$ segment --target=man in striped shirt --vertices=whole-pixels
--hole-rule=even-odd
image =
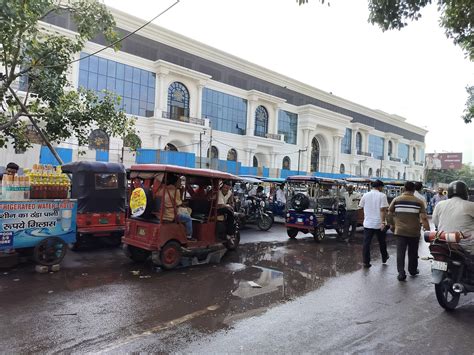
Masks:
[[[413,276],[418,275],[418,248],[420,236],[420,219],[425,230],[429,230],[430,228],[426,213],[425,205],[423,201],[414,196],[415,186],[413,182],[407,181],[404,186],[405,192],[394,199],[389,207],[388,219],[390,224],[394,227],[394,234],[397,238],[397,258],[398,280],[402,281],[406,280],[405,265],[405,256],[408,246],[408,271]]]

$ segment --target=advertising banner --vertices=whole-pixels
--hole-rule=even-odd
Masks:
[[[76,241],[76,223],[77,201],[73,200],[26,200],[24,201],[0,201],[0,250],[33,247],[41,240],[50,237],[59,237],[67,243],[72,243]]]
[[[462,153],[429,153],[425,155],[426,167],[429,170],[452,169],[457,170],[462,168]]]

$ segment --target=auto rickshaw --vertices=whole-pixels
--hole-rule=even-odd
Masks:
[[[132,191],[130,213],[126,221],[125,235],[122,239],[125,254],[134,261],[142,262],[151,257],[153,263],[167,270],[172,269],[181,264],[186,265],[193,265],[219,262],[227,250],[234,250],[239,246],[240,236],[238,218],[234,218],[234,235],[228,235],[226,229],[227,224],[226,217],[219,212],[217,207],[220,184],[224,181],[236,182],[238,178],[231,174],[208,169],[196,169],[170,165],[156,164],[133,165],[130,170],[130,178],[143,180],[143,188],[137,188]],[[192,221],[192,240],[186,238],[185,226],[177,220],[180,206],[177,206],[176,193],[181,193],[183,204],[191,209],[190,214]],[[140,209],[133,205],[135,197],[144,194],[145,205],[154,207],[154,213],[151,217],[139,213]],[[174,193],[170,193],[168,182],[172,180],[172,175],[181,177],[182,184],[179,189],[173,188]],[[174,213],[174,220],[170,221],[165,216],[165,209],[167,214]],[[167,199],[172,208],[166,206]]]
[[[69,163],[62,166],[62,171],[72,175],[71,198],[77,199],[77,231],[76,242],[71,245],[72,249],[77,249],[86,242],[87,238],[92,238],[101,237],[101,240],[110,245],[120,245],[125,226],[126,184],[126,171],[122,164],[102,162],[98,162],[76,161],[78,162]]]
[[[313,234],[315,241],[319,242],[323,240],[325,236],[325,229],[335,229],[338,235],[342,237],[344,225],[344,207],[341,198],[341,188],[345,185],[345,181],[341,180],[311,176],[298,176],[291,176],[286,179],[288,195],[287,198],[287,206],[286,223],[287,233],[290,238],[295,238],[300,231],[304,233],[309,233]]]
[[[370,191],[371,191],[371,185],[374,180],[375,179],[363,178],[352,177],[350,178],[345,178],[344,180],[346,181],[347,185],[352,185],[354,188],[354,192],[356,192],[362,195]],[[358,211],[357,216],[357,223],[358,227],[363,225],[364,217],[364,211],[361,207]]]
[[[395,180],[397,181],[385,181],[384,184],[384,191],[387,196],[388,203],[390,204],[393,199],[398,196],[402,194],[404,187],[405,182],[400,180]]]
[[[286,204],[277,203],[276,198],[276,194],[281,184],[284,184],[286,180],[282,178],[261,178],[265,186],[266,184],[268,191],[269,189],[268,209],[272,212],[274,217],[281,218],[283,223],[286,213]]]

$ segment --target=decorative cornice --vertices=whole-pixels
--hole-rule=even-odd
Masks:
[[[248,92],[247,90],[248,99],[252,101],[264,101],[269,102],[269,103],[278,105],[286,102],[286,100],[275,96],[271,95],[255,90],[249,90]]]
[[[200,72],[186,68],[160,59],[154,62],[154,69],[157,74],[163,74],[168,75],[166,74],[172,73],[184,76],[193,79],[199,83],[200,85],[204,85],[211,79],[211,75],[204,74]]]

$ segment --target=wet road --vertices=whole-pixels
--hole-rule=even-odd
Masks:
[[[368,270],[362,269],[361,258],[362,236],[358,234],[356,242],[348,245],[329,239],[318,245],[312,238],[299,236],[295,242],[287,239],[283,226],[276,226],[266,233],[250,229],[242,231],[242,244],[238,252],[227,254],[219,265],[205,265],[165,272],[157,271],[149,264],[133,264],[119,250],[103,248],[68,254],[60,272],[49,274],[36,274],[28,264],[0,273],[0,353],[46,352],[98,352],[111,353],[136,351],[155,352],[305,352],[440,353],[474,354],[474,296],[461,297],[461,304],[456,312],[448,315],[437,303],[430,280],[429,261],[420,261],[420,275],[401,283],[396,280],[395,247],[393,240],[389,242],[390,259],[386,265],[381,265],[377,244],[372,247],[373,266]],[[423,242],[419,256],[428,256],[427,246]],[[260,288],[253,288],[248,281],[254,281]]]

